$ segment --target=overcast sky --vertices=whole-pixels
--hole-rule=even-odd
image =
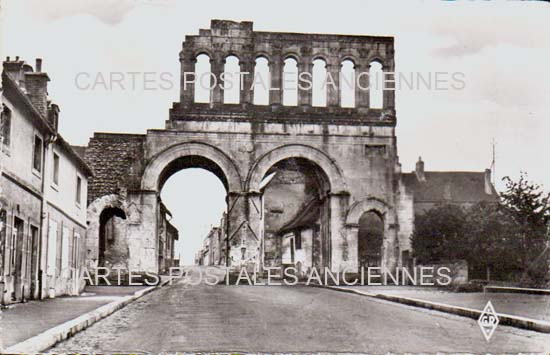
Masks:
[[[152,72],[155,79],[162,73],[179,78],[178,54],[185,34],[198,34],[199,28],[209,28],[210,19],[253,20],[255,30],[274,31],[385,35],[396,36],[396,70],[405,73],[464,72],[465,89],[461,90],[402,90],[396,93],[398,150],[404,172],[412,170],[419,155],[423,157],[427,170],[483,171],[491,165],[491,139],[497,140],[497,188],[501,188],[500,179],[507,174],[516,178],[520,170],[526,171],[533,180],[550,187],[550,172],[547,155],[550,151],[550,4],[546,2],[524,1],[315,1],[196,1],[154,0],[3,0],[2,57],[18,55],[34,65],[34,57],[44,58],[43,68],[50,76],[49,94],[61,106],[60,131],[73,144],[85,145],[95,131],[144,133],[151,128],[163,128],[171,104],[178,99],[178,81],[171,87],[159,81],[146,85],[138,78],[134,86],[127,75],[124,90],[117,86],[110,90],[100,85],[93,90],[78,88],[91,84],[99,73],[108,76],[110,72]],[[187,172],[176,175],[169,181],[164,193],[168,207],[172,209],[183,240],[193,240],[197,246],[211,225],[218,222],[223,208],[223,187],[214,179],[205,178],[209,173]],[[184,179],[187,187],[212,181],[202,192],[212,202],[203,214],[204,219],[191,228],[193,208],[185,207],[185,201],[193,201],[186,193],[198,192],[195,187],[183,192]],[[195,248],[188,247],[185,259],[190,260]]]

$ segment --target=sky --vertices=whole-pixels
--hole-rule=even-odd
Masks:
[[[61,108],[60,131],[72,144],[85,145],[94,132],[145,133],[147,129],[163,128],[171,104],[179,98],[179,50],[186,34],[198,34],[199,28],[209,28],[211,19],[254,21],[254,30],[295,32],[384,35],[395,36],[396,71],[406,73],[464,73],[465,88],[461,90],[399,90],[396,95],[398,153],[404,171],[411,171],[420,155],[425,162],[426,170],[482,171],[491,165],[493,139],[496,143],[496,186],[502,190],[502,176],[516,177],[524,170],[534,182],[550,187],[550,172],[547,155],[550,151],[550,25],[550,3],[533,1],[365,1],[298,1],[280,0],[267,6],[254,1],[101,0],[2,0],[1,58],[17,55],[34,65],[34,58],[43,58],[43,69],[50,75],[49,95]],[[205,172],[185,170],[168,180],[163,195],[185,240],[192,240],[198,246],[211,225],[217,224],[224,208],[221,184]],[[184,187],[203,186],[203,196],[213,204],[203,214],[205,220],[191,225],[185,220],[190,213],[188,201],[198,201],[192,194],[198,190]],[[108,78],[111,73],[123,73],[123,86],[106,87],[97,77]],[[189,261],[195,251],[185,247],[185,259]],[[145,72],[152,81],[144,83]],[[132,82],[130,72],[138,73]]]

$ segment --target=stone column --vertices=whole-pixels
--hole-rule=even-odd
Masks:
[[[158,193],[154,191],[142,191],[128,196],[128,210],[129,214],[127,217],[128,221],[127,228],[129,255],[128,268],[133,271],[158,273]]]
[[[312,90],[311,86],[308,90],[301,89],[300,86],[307,86],[307,83],[300,84],[300,77],[298,77],[298,105],[301,106],[310,107],[312,104]],[[312,80],[312,72],[313,64],[310,58],[303,58],[303,62],[298,63],[298,76],[302,73],[308,73],[310,74],[305,76],[302,78]]]
[[[255,61],[247,58],[239,62],[240,67],[240,71],[247,74],[242,74],[242,85],[240,93],[240,104],[253,104],[253,93],[251,89],[252,88],[253,80],[255,65]]]
[[[397,265],[397,261],[398,235],[398,227],[396,215],[393,209],[389,211],[384,224],[384,235],[381,267],[393,273]]]
[[[369,79],[368,72],[369,74],[370,65],[355,64],[355,76],[356,80],[355,95],[355,104],[357,108],[369,108]]]
[[[327,106],[331,107],[340,106],[340,87],[339,83],[340,67],[339,63],[336,64],[332,63],[326,65],[327,75],[331,75],[332,81],[329,78],[327,81]]]
[[[220,77],[224,70],[225,59],[217,58],[210,58],[211,68],[211,72],[215,79],[212,76],[211,81],[211,88],[214,83],[217,84],[212,88],[211,93],[210,105],[213,106],[223,104],[223,91],[221,87],[221,82]]]
[[[330,218],[331,248],[331,256],[330,267],[332,271],[343,271],[344,269],[351,270],[352,268],[356,269],[357,265],[356,261],[357,257],[352,257],[357,254],[349,249],[353,247],[353,237],[348,234],[345,227],[345,218],[347,203],[347,196],[340,194],[329,194]],[[355,236],[355,244],[357,239]]]
[[[395,89],[394,76],[393,69],[389,66],[383,66],[382,71],[383,71],[383,75],[382,79],[384,84],[383,85],[383,109],[394,109],[395,105]]]
[[[347,235],[348,251],[348,261],[346,264],[346,272],[357,272],[359,267],[358,252],[358,240],[359,224],[354,224],[345,226],[345,231]]]
[[[194,101],[195,83],[189,83],[194,77],[194,81],[198,81],[200,79],[193,76],[195,75],[187,75],[188,83],[184,86],[185,81],[184,77],[185,73],[195,73],[195,69],[196,59],[185,56],[183,53],[180,53],[181,73],[180,84],[181,82],[180,93],[180,102],[185,106],[191,105]]]
[[[284,64],[281,59],[280,55],[276,54],[273,58],[269,63],[270,74],[271,78],[270,95],[270,105],[282,105],[282,82],[283,66]]]

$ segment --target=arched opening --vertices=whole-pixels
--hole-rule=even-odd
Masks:
[[[370,63],[369,74],[369,96],[370,108],[380,109],[383,108],[384,82],[382,66],[380,63],[375,61]]]
[[[120,267],[127,270],[128,266],[127,262],[129,257],[127,234],[127,220],[125,212],[121,208],[115,207],[106,207],[101,213],[99,217],[99,237],[98,260],[98,266],[107,268]]]
[[[239,60],[236,56],[231,55],[225,58],[223,78],[221,83],[223,87],[224,97],[224,104],[238,104],[240,101],[240,71]]]
[[[313,61],[312,76],[312,106],[323,107],[327,107],[327,73],[326,62],[322,59],[317,59]]]
[[[269,100],[270,79],[269,63],[267,59],[263,57],[258,57],[255,62],[254,76],[253,89],[253,103],[256,105],[269,105]]]
[[[341,65],[340,76],[340,87],[341,107],[346,107],[351,108],[355,107],[355,67],[354,63],[350,60],[344,60]]]
[[[262,182],[262,231],[264,238],[264,266],[286,267],[291,266],[296,268],[301,275],[305,275],[313,266],[319,270],[327,264],[329,252],[329,220],[330,216],[328,200],[325,196],[330,189],[328,177],[318,165],[305,158],[287,158],[276,163],[267,171]]]
[[[211,96],[211,89],[214,85],[213,80],[211,73],[211,69],[210,58],[207,54],[201,54],[196,57],[195,68],[195,84],[194,101],[198,103],[209,103]]]
[[[225,265],[225,214],[227,210],[227,196],[228,181],[221,167],[211,160],[205,157],[196,155],[189,155],[175,159],[164,168],[159,177],[159,186],[160,196],[158,216],[158,260],[160,272],[166,272],[171,267],[187,265]]]
[[[359,220],[358,243],[358,263],[360,267],[378,267],[381,265],[382,247],[384,232],[384,224],[382,216],[378,212],[371,210],[362,214]]]
[[[298,73],[297,62],[294,58],[288,57],[290,58],[285,59],[284,64],[282,81],[283,97],[283,106],[297,106],[298,102]]]

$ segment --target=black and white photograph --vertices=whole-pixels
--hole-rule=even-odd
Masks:
[[[353,0],[335,1],[169,0],[0,0],[0,354],[301,355],[362,354],[550,354],[550,128],[550,0]]]

